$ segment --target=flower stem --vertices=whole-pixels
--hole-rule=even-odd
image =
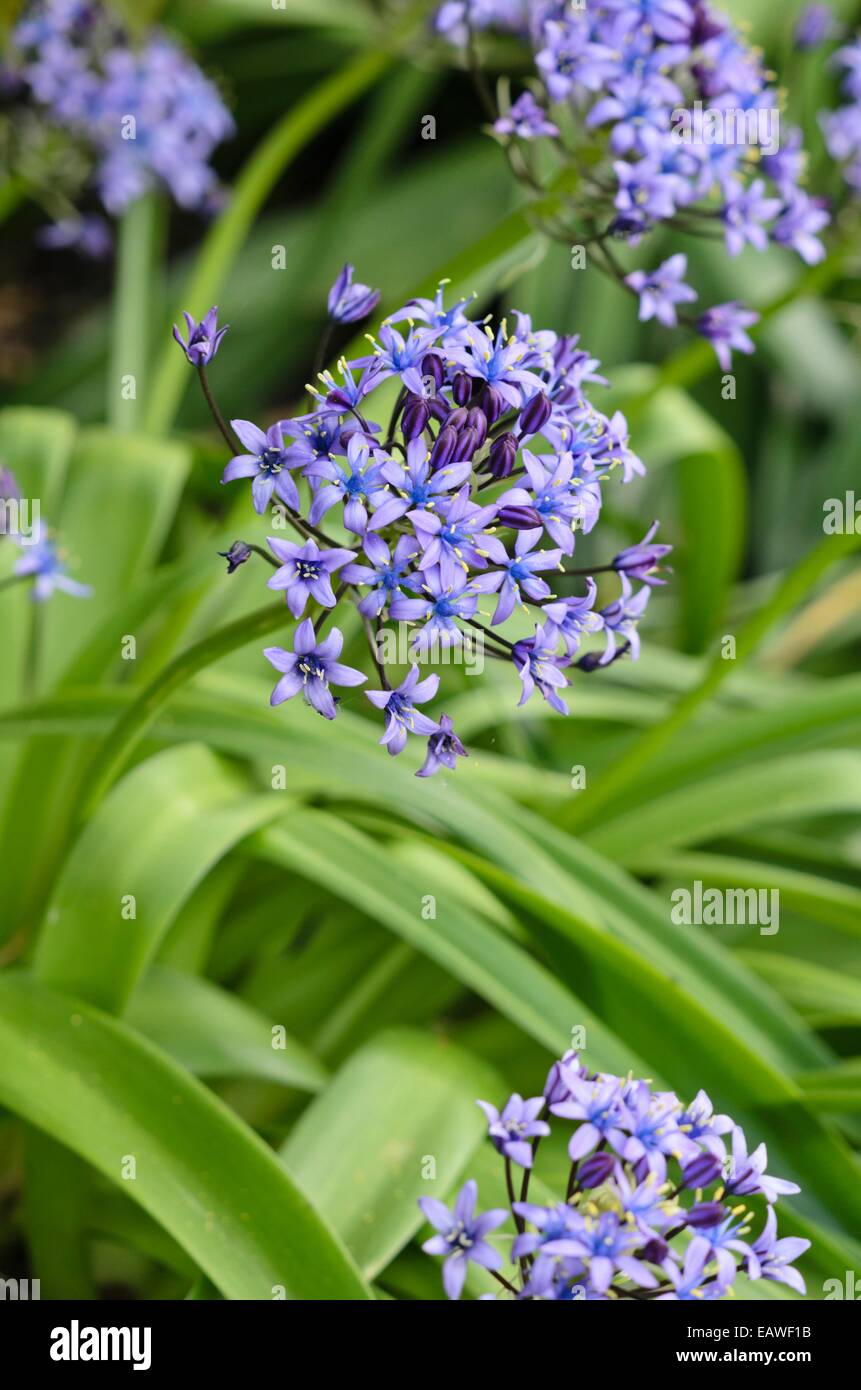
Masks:
[[[228,427],[215,400],[204,365],[200,364],[197,369],[200,384],[209,409],[218,428],[231,452],[231,456],[241,451],[239,446]]]

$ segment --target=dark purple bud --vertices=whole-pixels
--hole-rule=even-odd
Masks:
[[[240,541],[235,541],[227,552],[219,552],[219,556],[228,560],[228,574],[232,574],[238,567],[246,562],[250,558],[252,551],[248,545]]]
[[[475,429],[468,427],[459,432],[457,439],[456,452],[458,461],[467,461],[472,459],[478,447],[478,435]]]
[[[501,507],[497,515],[497,519],[500,525],[516,530],[529,530],[542,527],[542,518],[535,508],[524,505],[509,505]]]
[[[580,1187],[584,1189],[591,1189],[600,1185],[607,1181],[615,1169],[616,1161],[610,1153],[594,1153],[582,1162],[578,1170],[577,1179]]]
[[[685,1187],[692,1189],[707,1187],[721,1176],[722,1168],[720,1160],[714,1155],[704,1151],[683,1168],[683,1179]]]
[[[409,442],[421,435],[430,417],[430,413],[427,401],[417,395],[410,395],[401,417],[401,427],[404,439]]]
[[[468,427],[476,431],[478,441],[477,446],[479,449],[483,445],[487,436],[488,426],[487,418],[483,411],[477,408],[473,408],[468,411],[467,423]]]
[[[468,410],[462,407],[458,407],[451,411],[446,420],[446,425],[457,431],[465,428],[468,422]]]
[[[647,225],[645,216],[637,211],[633,213],[621,213],[613,220],[608,229],[609,234],[622,239],[626,239],[643,233]]]
[[[444,368],[441,360],[436,354],[430,353],[423,358],[421,365],[421,375],[428,385],[431,378],[433,380],[435,391],[439,391],[443,383],[444,377]]]
[[[427,398],[427,403],[431,416],[441,423],[447,423],[452,412],[449,404],[443,395],[437,394]]]
[[[440,430],[431,453],[430,466],[433,472],[447,465],[454,460],[458,439],[458,435],[456,430],[447,425]]]
[[[473,387],[473,381],[466,373],[460,372],[455,375],[452,385],[452,395],[457,406],[466,406],[469,402],[471,398]]]
[[[573,664],[587,673],[593,672],[602,665],[602,653],[595,651],[586,654]],[[618,647],[609,661],[604,661],[603,665],[610,665],[625,655],[630,647],[630,642],[625,642]]]
[[[710,1228],[721,1223],[727,1215],[727,1208],[719,1202],[701,1202],[693,1206],[685,1213],[685,1217],[687,1225],[694,1228]]]
[[[487,464],[488,470],[494,478],[502,479],[508,476],[513,470],[517,455],[518,441],[512,433],[507,433],[502,435],[493,442],[488,455]]]
[[[521,437],[531,436],[540,433],[550,417],[552,410],[551,402],[548,396],[542,392],[537,392],[530,400],[521,412],[518,424]]]
[[[505,409],[507,403],[499,391],[493,386],[486,384],[482,390],[480,400],[481,407],[486,416],[490,427],[496,422]]]
[[[643,1246],[635,1252],[636,1258],[650,1263],[661,1265],[669,1254],[669,1245],[659,1237],[652,1237]]]

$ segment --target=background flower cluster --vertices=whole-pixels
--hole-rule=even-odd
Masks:
[[[768,1174],[765,1144],[750,1150],[743,1130],[727,1115],[715,1114],[711,1100],[702,1089],[688,1106],[672,1092],[655,1089],[645,1081],[592,1072],[570,1051],[551,1067],[542,1096],[526,1099],[513,1094],[501,1112],[487,1102],[479,1101],[488,1121],[488,1135],[504,1162],[511,1208],[476,1213],[477,1185],[472,1179],[463,1186],[451,1211],[435,1198],[418,1199],[424,1215],[437,1232],[422,1247],[429,1255],[444,1256],[443,1283],[449,1299],[461,1297],[470,1263],[490,1271],[507,1290],[503,1297],[557,1301],[618,1299],[711,1300],[728,1296],[738,1275],[779,1282],[802,1294],[806,1285],[793,1263],[811,1244],[799,1236],[778,1238],[775,1205],[779,1197],[799,1192],[798,1184]],[[565,1197],[547,1204],[528,1201],[532,1165],[541,1140],[552,1132],[545,1115],[576,1123],[567,1147],[571,1165]],[[510,1254],[517,1284],[498,1274],[505,1262],[501,1250],[486,1238],[510,1218],[516,1230]],[[513,1168],[522,1170],[519,1201],[514,1196]]]

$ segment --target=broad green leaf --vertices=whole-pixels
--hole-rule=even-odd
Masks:
[[[560,985],[544,967],[448,894],[443,877],[420,883],[368,837],[328,815],[307,809],[285,829],[273,827],[253,844],[263,856],[317,881],[385,926],[432,959],[555,1053],[566,1049],[574,1023],[586,1026],[589,1056],[600,1068],[622,1070],[633,1064],[630,1053],[575,996]],[[428,893],[433,901],[433,916],[429,912]]]
[[[134,769],[114,790],[97,816],[86,826],[68,858],[53,895],[35,957],[36,974],[46,983],[75,993],[113,1011],[121,1011],[182,905],[212,866],[236,844],[284,809],[277,797],[249,796],[235,775],[227,771],[207,749],[191,745],[153,757]]]
[[[812,1104],[825,1111],[836,1113],[861,1113],[861,1059],[855,1058],[830,1068],[797,1074],[796,1080]]]
[[[354,1053],[319,1098],[308,1107],[282,1149],[283,1159],[323,1216],[339,1234],[367,1278],[372,1278],[388,1265],[424,1222],[416,1199],[423,1195],[444,1198],[481,1142],[486,1125],[474,1101],[500,1094],[500,1081],[484,1063],[448,1041],[415,1031],[399,1030],[383,1034]]]
[[[77,600],[59,595],[46,607],[42,673],[44,683],[55,680],[84,643],[94,637],[106,615],[115,608],[117,592],[127,588],[155,562],[171,524],[189,468],[190,454],[184,445],[135,435],[122,435],[94,428],[79,434],[69,466],[70,482],[62,509],[55,523],[74,564],[74,577],[92,586],[92,598]],[[106,532],[106,506],[111,519]]]
[[[43,987],[23,973],[0,974],[0,1051],[5,1059],[0,1080],[0,1102],[69,1148],[119,1186],[165,1228],[229,1299],[271,1300],[281,1285],[290,1299],[359,1299],[371,1296],[349,1256],[271,1151],[207,1089],[129,1028],[79,1000]],[[123,1182],[123,1166],[132,1157],[135,1163],[135,1179]]]
[[[764,978],[777,990],[815,1026],[861,1025],[861,980],[808,961],[765,950],[744,949],[737,952],[741,959]]]
[[[285,1028],[283,1023],[265,1018],[247,1004],[208,981],[162,967],[153,967],[137,988],[126,1012],[127,1021],[186,1069],[201,1077],[255,1077],[305,1091],[317,1091],[325,1083],[327,1072],[314,1056],[286,1033],[273,1038],[273,1027]]]
[[[740,769],[686,786],[634,809],[609,818],[583,838],[592,846],[634,868],[648,868],[656,857],[675,847],[699,843],[724,834],[735,834],[764,824],[769,825],[842,811],[857,812],[861,807],[861,752],[821,750]]]
[[[841,881],[788,869],[781,865],[741,857],[695,853],[669,853],[654,864],[654,870],[667,880],[679,884],[699,879],[703,884],[739,888],[773,889],[779,892],[781,905],[793,909],[854,937],[861,937],[861,890]]]

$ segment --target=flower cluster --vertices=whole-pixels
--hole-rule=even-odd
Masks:
[[[834,111],[821,113],[820,119],[829,152],[842,166],[845,180],[856,195],[861,193],[861,37],[838,49],[833,56],[833,63],[842,70],[841,89],[846,101]]]
[[[758,54],[729,18],[702,0],[603,0],[577,7],[559,0],[467,0],[442,5],[435,18],[436,30],[455,44],[474,46],[477,32],[493,27],[519,33],[533,48],[537,81],[494,121],[493,130],[509,151],[513,169],[533,187],[540,186],[535,160],[530,170],[530,145],[540,139],[578,180],[563,235],[593,242],[596,262],[639,298],[640,318],[675,327],[679,305],[697,300],[696,291],[684,282],[687,258],[678,253],[657,267],[623,276],[607,241],[619,237],[635,244],[658,223],[688,234],[721,234],[731,258],[748,246],[764,251],[770,241],[793,250],[809,265],[825,255],[819,235],[830,219],[824,203],[801,187],[805,161],[799,129],[790,129],[780,140],[780,96]],[[725,370],[733,349],[748,353],[754,348],[745,331],[758,316],[737,303],[712,306],[689,324],[712,343]],[[806,29],[821,31],[821,19],[813,14]],[[846,117],[843,142],[858,123]]]
[[[203,210],[215,206],[219,187],[210,160],[216,146],[233,133],[233,121],[214,86],[172,40],[155,30],[137,47],[109,10],[87,0],[40,0],[29,6],[12,33],[12,49],[7,71],[56,126],[75,137],[88,152],[93,164],[92,176],[104,207],[113,215],[121,214],[130,203],[153,187],[164,186],[182,207]],[[95,235],[91,219],[70,217],[56,230],[57,245],[79,244],[92,252]]]
[[[31,596],[35,602],[43,602],[51,598],[57,590],[75,597],[90,597],[92,588],[75,580],[69,575],[63,552],[45,532],[38,517],[24,526],[21,510],[21,491],[15,475],[8,469],[0,467],[0,542],[5,538],[20,547],[21,556],[15,563],[12,576],[3,582],[3,586],[19,582],[32,581]]]
[[[487,1117],[489,1138],[505,1163],[511,1211],[499,1208],[476,1215],[477,1186],[469,1180],[459,1193],[452,1212],[439,1200],[421,1197],[418,1204],[437,1233],[423,1244],[427,1254],[445,1256],[443,1283],[449,1299],[461,1296],[470,1262],[492,1272],[510,1298],[548,1300],[714,1300],[728,1295],[738,1274],[782,1283],[803,1295],[806,1285],[793,1263],[811,1244],[803,1238],[778,1238],[775,1205],[779,1197],[799,1192],[797,1184],[768,1175],[765,1145],[749,1150],[744,1132],[727,1115],[717,1114],[703,1090],[686,1106],[671,1092],[653,1090],[647,1082],[589,1071],[572,1051],[551,1066],[542,1096],[528,1099],[513,1095],[500,1113],[487,1102],[478,1102]],[[574,1123],[567,1148],[571,1166],[565,1197],[545,1205],[528,1201],[529,1183],[538,1143],[551,1132],[545,1114]],[[486,1238],[510,1217],[516,1233],[510,1249],[511,1278],[498,1273],[506,1265],[501,1251]],[[519,1200],[514,1199],[514,1165],[523,1170]]]
[[[358,685],[368,678],[339,660],[343,636],[337,627],[322,641],[319,629],[342,598],[354,601],[364,625],[379,686],[364,693],[386,720],[381,741],[393,756],[403,751],[411,734],[427,738],[427,758],[419,776],[452,767],[466,753],[447,716],[435,717],[420,708],[436,696],[441,679],[435,672],[420,679],[419,664],[435,659],[444,664],[469,635],[488,657],[512,663],[522,685],[521,705],[537,691],[556,711],[568,713],[562,694],[574,666],[590,671],[639,650],[637,627],[670,547],[654,542],[655,531],[596,569],[616,574],[621,593],[601,608],[593,575],[569,565],[579,533],[591,532],[600,518],[604,484],[613,474],[625,483],[645,470],[631,448],[623,414],[604,415],[587,397],[586,384],[603,383],[598,364],[573,338],[534,329],[527,315],[515,313],[511,324],[471,320],[468,299],[446,305],[442,284],[434,299],[415,299],[385,319],[369,354],[345,360],[311,387],[314,410],[264,427],[235,418],[229,431],[215,404],[206,372],[222,340],[214,309],[198,324],[187,314],[186,336],[174,335],[198,373],[220,429],[234,450],[221,482],[247,480],[256,513],[272,512],[297,533],[296,542],[269,537],[270,553],[240,540],[225,553],[231,573],[259,552],[276,571],[268,581],[300,624],[291,650],[273,646],[264,653],[281,676],[271,698],[274,705],[300,694],[318,713],[333,719],[338,703],[330,687]],[[329,295],[329,319],[347,323],[376,302],[377,292],[353,281],[352,267],[346,266]],[[410,671],[398,684],[391,681],[381,651],[382,624],[407,624]],[[393,408],[387,427],[375,421],[381,387]],[[585,636],[601,644],[580,654]],[[510,638],[501,630],[512,620],[518,625]]]

